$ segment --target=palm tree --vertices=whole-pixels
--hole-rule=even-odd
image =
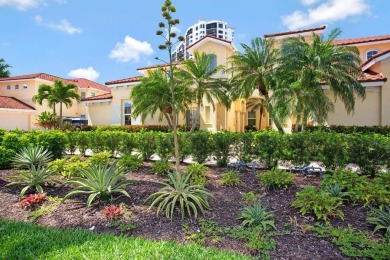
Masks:
[[[303,36],[300,36],[288,39],[283,42],[281,56],[276,74],[279,79],[273,98],[275,98],[275,109],[278,103],[289,102],[288,109],[283,108],[285,112],[296,116],[298,125],[301,121],[303,128],[306,124],[309,117],[319,123],[323,123],[326,119],[328,112],[334,109],[334,101],[339,97],[343,103],[348,114],[354,110],[355,100],[355,95],[360,98],[365,99],[365,91],[358,78],[362,73],[359,66],[361,62],[358,51],[356,47],[333,45],[333,41],[342,33],[339,29],[333,29],[326,39],[322,36],[313,33],[309,43]],[[330,99],[323,93],[322,86],[328,86],[333,94],[335,100]]]
[[[228,71],[232,73],[232,76],[230,80],[232,85],[231,95],[233,99],[242,98],[248,99],[253,93],[257,89],[266,102],[268,111],[272,116],[272,106],[269,102],[270,98],[269,92],[273,87],[272,81],[274,68],[278,59],[279,49],[274,47],[274,41],[272,38],[266,39],[256,38],[251,41],[251,47],[245,44],[241,44],[244,51],[243,53],[237,52],[233,53],[230,59],[232,66]],[[282,126],[274,119],[275,124],[279,131],[283,131]]]
[[[133,88],[131,94],[130,98],[133,102],[133,109],[132,115],[134,118],[140,116],[143,122],[148,115],[152,117],[160,110],[159,119],[160,122],[165,117],[172,131],[173,129],[173,118],[174,116],[172,108],[172,101],[170,89],[170,79],[167,75],[167,72],[162,69],[158,69],[149,72],[148,76],[142,78],[140,83]],[[177,111],[185,112],[191,102],[190,90],[183,84],[179,84],[178,80],[175,81],[175,99]]]
[[[13,67],[8,64],[6,64],[4,59],[2,58],[0,58],[0,78],[3,78],[10,77],[10,70],[9,72],[8,68],[12,68]]]
[[[53,115],[56,115],[56,107],[55,107],[58,102],[57,100],[54,100],[54,98],[52,95],[53,90],[53,86],[52,86],[45,84],[41,84],[38,88],[38,94],[37,94],[32,97],[32,101],[35,103],[38,103],[39,105],[43,105],[43,101],[46,100],[48,101],[48,106],[49,108],[53,108]]]
[[[59,128],[62,128],[62,117],[63,103],[68,108],[72,106],[73,105],[73,101],[74,99],[77,103],[81,101],[81,97],[80,96],[77,92],[77,86],[74,84],[67,84],[65,85],[62,80],[58,79],[55,79],[51,95],[53,100],[54,100],[59,103],[60,107],[58,108],[60,109],[59,116]]]
[[[196,114],[192,123],[191,131],[194,131],[195,127],[199,124],[200,111],[203,101],[204,96],[208,102],[212,104],[213,109],[215,110],[214,99],[215,99],[226,106],[229,106],[229,98],[227,94],[227,82],[216,78],[217,73],[221,72],[224,66],[214,66],[213,62],[217,57],[213,54],[200,53],[196,51],[194,53],[194,59],[189,59],[184,61],[184,65],[180,72],[180,78],[187,84],[191,86],[193,99],[197,106]]]
[[[249,97],[246,104],[246,107],[248,111],[252,111],[259,110],[260,114],[260,118],[258,127],[259,131],[261,129],[262,119],[264,113],[266,109],[266,103],[264,97]]]

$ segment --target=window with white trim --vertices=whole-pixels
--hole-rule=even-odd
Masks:
[[[377,50],[369,50],[368,52],[367,50],[366,56],[367,60],[371,58],[373,56],[379,53],[379,51]]]
[[[248,127],[256,127],[256,111],[252,110],[253,111],[248,111],[247,114],[247,123]]]
[[[123,109],[122,107],[123,115],[123,124],[126,125],[131,125],[131,105],[132,105],[130,101],[124,101],[123,104]]]
[[[14,87],[15,90],[19,90],[19,85],[17,83]]]

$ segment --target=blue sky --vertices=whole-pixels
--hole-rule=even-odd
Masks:
[[[158,45],[162,43],[162,38],[155,35],[157,24],[162,20],[160,8],[165,0],[0,0],[0,23],[2,27],[2,34],[0,38],[0,58],[4,58],[12,67],[10,72],[14,76],[42,72],[66,78],[77,77],[85,77],[103,84],[108,81],[139,75],[136,69],[157,63],[153,57],[167,58],[167,53],[158,49]],[[235,44],[249,43],[251,39],[266,34],[313,27],[320,25],[327,25],[327,31],[338,26],[344,31],[340,38],[348,38],[390,34],[390,0],[274,0],[270,1],[258,0],[172,0],[177,9],[176,17],[181,21],[178,29],[183,33],[200,19],[212,20],[216,19],[225,21],[235,29]]]

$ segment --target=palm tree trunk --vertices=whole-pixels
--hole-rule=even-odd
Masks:
[[[58,102],[60,103],[60,111],[59,124],[59,128],[62,129],[62,102]]]
[[[196,114],[193,120],[190,132],[193,132],[198,124],[200,120],[199,121],[200,117],[200,113],[201,103],[198,101],[196,112]]]
[[[265,86],[261,86],[263,85],[259,86],[258,85],[258,89],[260,93],[264,96],[267,106],[269,114],[272,115],[273,109],[272,105],[269,102],[269,94],[267,90],[266,91]],[[282,126],[278,120],[277,118],[273,118],[273,121],[279,132],[284,133],[283,127]]]
[[[164,117],[165,116],[171,131],[173,131],[172,119],[168,114],[164,113]]]
[[[261,106],[260,111],[259,125],[259,129],[257,130],[261,130],[262,119],[263,113],[263,109]]]
[[[297,115],[297,117],[294,131],[297,132],[299,131],[299,125],[300,119],[300,115]]]

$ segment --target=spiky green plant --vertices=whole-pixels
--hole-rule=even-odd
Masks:
[[[384,210],[377,209],[373,208],[371,214],[372,216],[367,218],[367,223],[375,225],[374,233],[375,232],[379,230],[385,230],[385,237],[390,239],[390,207],[386,207],[386,209]]]
[[[7,176],[10,178],[21,179],[20,181],[12,182],[6,185],[8,186],[15,185],[27,185],[21,191],[20,196],[24,196],[27,190],[32,189],[30,188],[35,188],[38,193],[43,193],[43,186],[47,183],[55,183],[60,184],[60,181],[51,178],[54,173],[51,168],[47,168],[40,165],[36,166],[33,164],[31,164],[28,170],[19,171],[17,175]]]
[[[105,165],[99,164],[91,164],[86,168],[80,168],[80,173],[81,177],[77,177],[73,178],[65,183],[66,185],[73,184],[78,187],[75,188],[64,197],[64,200],[68,198],[73,195],[80,194],[89,194],[87,201],[87,207],[89,207],[94,199],[98,198],[102,200],[109,200],[113,193],[121,193],[128,197],[130,196],[124,188],[133,182],[130,180],[125,180],[125,176],[126,172],[124,168],[118,168],[116,162],[110,166],[108,162],[106,162]]]
[[[332,197],[340,198],[343,199],[348,197],[352,194],[349,192],[345,191],[345,188],[339,184],[337,183],[332,183],[322,188],[322,190],[326,192]]]
[[[270,227],[276,229],[275,224],[274,215],[270,212],[267,211],[265,205],[264,207],[262,206],[260,201],[255,202],[252,206],[245,206],[241,212],[237,219],[243,220],[242,224],[240,225],[245,226],[252,227],[257,226],[261,226],[263,230],[267,230]]]
[[[28,146],[23,148],[20,152],[16,154],[13,160],[13,164],[18,168],[30,168],[31,165],[37,166],[40,165],[44,165],[51,161],[53,157],[50,151],[41,146]]]
[[[152,201],[152,203],[149,208],[157,207],[157,214],[165,210],[166,216],[168,218],[172,221],[175,209],[179,208],[183,220],[186,212],[187,212],[189,216],[195,215],[193,216],[198,217],[198,208],[204,216],[204,209],[208,209],[210,208],[207,197],[214,197],[208,191],[207,189],[199,185],[190,185],[189,182],[190,174],[186,175],[182,175],[181,173],[171,173],[168,175],[169,179],[169,183],[160,183],[165,186],[157,192],[148,197],[145,202]]]

